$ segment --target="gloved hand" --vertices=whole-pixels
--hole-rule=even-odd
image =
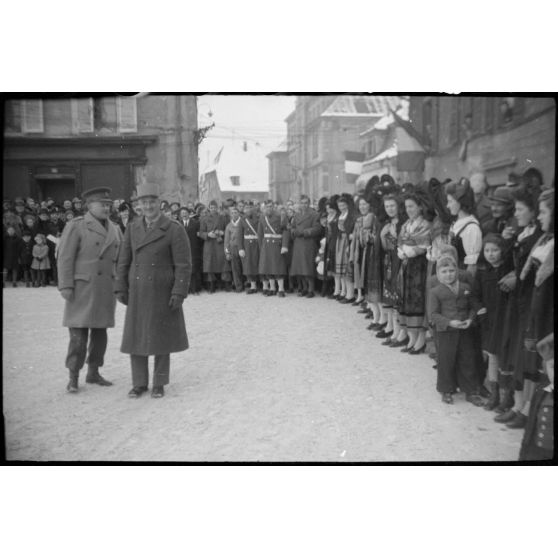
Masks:
[[[71,302],[73,300],[74,296],[74,289],[72,288],[65,288],[60,290],[60,293],[63,298],[67,301]]]
[[[117,292],[116,295],[117,300],[124,305],[127,305],[128,303],[128,294],[124,292]]]
[[[242,258],[244,258],[246,254],[245,251],[246,250],[239,250],[239,256]]]
[[[180,295],[172,295],[169,301],[169,306],[172,311],[177,310],[181,307],[184,300],[184,299],[185,298]]]
[[[282,255],[288,253],[288,248],[284,247],[281,248],[281,253]]]

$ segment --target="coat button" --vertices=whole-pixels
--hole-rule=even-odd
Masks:
[[[96,245],[98,246],[101,244],[98,242],[96,242]]]
[[[99,270],[97,274],[99,275],[102,275],[102,272],[100,271]]]
[[[101,256],[100,255],[99,260],[103,260],[103,257]]]

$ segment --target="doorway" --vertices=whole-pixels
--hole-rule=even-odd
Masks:
[[[69,178],[62,178],[60,179],[44,179],[38,180],[39,192],[39,197],[40,201],[45,200],[50,197],[55,201],[56,205],[61,206],[64,200],[68,199],[71,200],[75,197],[75,179]]]

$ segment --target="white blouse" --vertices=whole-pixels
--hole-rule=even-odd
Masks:
[[[450,229],[450,235],[454,236],[458,234],[462,241],[464,251],[466,255],[464,259],[464,265],[475,265],[482,249],[482,232],[478,220],[473,215],[469,215],[459,219],[453,223]],[[470,225],[467,223],[476,223],[476,225]]]

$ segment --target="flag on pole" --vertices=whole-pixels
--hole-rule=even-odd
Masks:
[[[216,165],[218,164],[221,157],[222,152],[223,152],[224,147],[223,145],[214,159],[213,164]]]
[[[397,171],[416,171],[420,172],[424,171],[425,153],[425,149],[423,146],[423,141],[420,135],[409,122],[404,120],[398,115],[392,111],[396,127],[397,151]]]
[[[346,181],[351,184],[355,183],[362,170],[362,164],[365,157],[364,153],[351,151],[344,151],[345,159],[345,169]]]

